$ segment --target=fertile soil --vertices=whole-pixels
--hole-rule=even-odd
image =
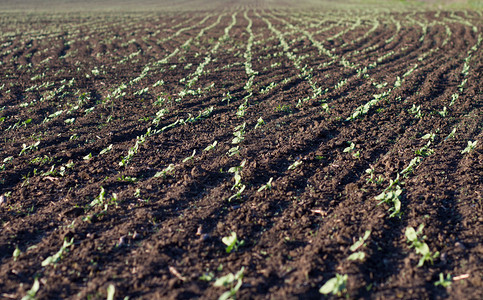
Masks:
[[[232,293],[238,299],[317,299],[321,298],[420,299],[483,299],[483,219],[482,10],[436,10],[398,2],[379,9],[359,4],[310,6],[304,2],[300,9],[287,9],[288,3],[256,1],[212,3],[213,9],[194,10],[192,2],[171,1],[148,12],[67,10],[61,13],[15,11],[12,7],[1,12],[0,67],[0,299],[19,299],[28,294],[35,299],[105,299],[114,290],[114,299],[215,299],[231,288],[214,286],[217,278],[243,270],[242,285]],[[422,255],[407,241],[406,229],[425,225],[418,239],[429,247],[431,257],[418,267]],[[320,294],[319,289],[335,275],[348,275],[346,285],[333,295]],[[240,242],[229,252],[223,240],[234,232]],[[352,245],[368,231],[371,235],[356,249]],[[374,198],[384,192],[394,196],[384,203]],[[364,257],[353,261],[347,258],[357,252]],[[440,273],[446,280],[441,286]]]

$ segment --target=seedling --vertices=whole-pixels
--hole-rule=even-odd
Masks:
[[[420,239],[418,236],[422,234],[422,231],[425,225],[421,224],[416,231],[413,227],[407,227],[405,233],[406,238],[408,243],[410,243],[410,248],[415,248],[417,254],[423,255],[422,256],[417,266],[419,267],[423,266],[426,261],[429,261],[432,265],[433,259],[439,257],[439,252],[436,252],[433,254],[430,252],[429,247],[423,240],[427,237],[423,235]]]
[[[185,158],[185,160],[184,158],[182,162],[184,163],[189,161],[193,159],[194,159],[195,153],[196,155],[196,150],[193,150],[193,152],[191,156]]]
[[[227,104],[229,104],[231,99],[234,97],[229,93],[231,92],[227,92],[225,95],[225,96],[222,100],[222,102],[227,101]]]
[[[139,148],[139,146],[145,142],[145,138],[151,134],[151,132],[150,128],[149,128],[146,134],[142,136],[138,136],[136,139],[136,141],[135,145],[128,150],[128,155],[122,158],[123,159],[119,162],[119,166],[123,167],[127,165],[135,154],[138,152]]]
[[[166,167],[166,168],[161,171],[156,173],[154,176],[155,178],[159,177],[163,177],[163,178],[172,173],[172,170],[173,172],[175,168],[173,164],[171,164]]]
[[[37,150],[40,143],[40,141],[38,141],[33,144],[28,146],[25,144],[23,144],[21,152],[19,153],[19,157],[20,156],[26,152],[33,151]]]
[[[271,184],[273,179],[273,177],[271,177],[268,182],[264,185],[263,185],[256,191],[259,192],[260,192],[267,189],[267,190],[271,190],[272,186]]]
[[[241,182],[241,175],[240,173],[241,171],[244,167],[246,163],[246,159],[241,162],[240,166],[235,167],[231,167],[228,171],[230,173],[234,173],[234,177],[235,183],[233,187],[232,186],[232,190],[236,188],[240,188],[242,187]]]
[[[331,294],[341,296],[343,292],[345,292],[346,291],[348,275],[346,274],[344,275],[336,274],[336,277],[334,277],[328,280],[319,290],[320,293],[327,295],[327,294]]]
[[[241,198],[241,194],[242,194],[246,187],[245,185],[241,185],[240,184],[239,189],[235,194],[228,198],[228,202],[230,202],[234,199],[237,198],[237,199]]]
[[[412,107],[412,108],[408,110],[411,114],[415,114],[416,119],[417,118],[421,118],[422,117],[421,110],[421,106],[416,106],[414,103]]]
[[[445,105],[442,111],[438,111],[439,115],[443,116],[441,117],[446,117],[448,115],[448,111],[446,106]]]
[[[234,129],[233,135],[235,136],[232,141],[232,144],[237,144],[241,143],[244,139],[245,130],[246,124],[246,122],[243,123],[243,124],[236,127]]]
[[[115,286],[112,284],[110,284],[107,289],[107,300],[114,300],[115,294]]]
[[[389,185],[382,193],[375,197],[375,199],[381,201],[377,205],[384,203],[389,204],[393,206],[388,210],[393,213],[388,217],[400,216],[401,212],[400,213],[401,206],[400,197],[402,190],[399,184],[399,175],[399,173],[394,181],[391,179]]]
[[[38,279],[39,278],[35,278],[34,282],[31,288],[27,293],[21,300],[35,300],[36,293],[37,293],[40,287],[40,283]]]
[[[239,154],[239,146],[234,147],[230,148],[228,152],[227,151],[227,155],[231,157],[232,156]]]
[[[153,119],[152,123],[157,126],[158,126],[161,121],[161,120],[169,111],[167,109],[163,108],[164,109],[161,109],[157,112],[155,117]]]
[[[450,106],[454,105],[455,101],[459,98],[459,94],[458,93],[452,94],[451,99],[452,97],[452,99],[449,105]]]
[[[303,162],[299,160],[297,161],[296,161],[288,167],[288,170],[293,170],[299,166],[303,163]]]
[[[239,247],[244,245],[244,240],[238,242],[237,235],[235,232],[231,232],[231,235],[227,237],[223,237],[222,240],[223,243],[227,246],[225,250],[226,250],[226,253],[231,253],[232,249],[233,250],[237,251]]]
[[[208,117],[211,115],[214,109],[214,107],[212,106],[200,112],[198,116],[193,120],[196,121],[207,118]]]
[[[410,162],[408,166],[399,173],[405,177],[414,171],[414,169],[423,159],[423,158],[418,156],[418,157],[413,158]]]
[[[415,151],[415,154],[420,156],[422,157],[426,157],[431,155],[435,152],[434,151],[433,149],[429,149],[430,144],[431,146],[431,141],[428,141],[428,143],[426,145],[419,149]]]
[[[226,300],[231,298],[235,298],[236,294],[242,285],[242,281],[243,277],[244,267],[242,267],[236,274],[230,273],[224,276],[217,279],[214,284],[215,287],[222,287],[229,288],[229,290],[222,294],[218,299],[219,300]]]
[[[17,261],[18,257],[21,255],[21,251],[18,247],[17,245],[16,248],[14,251],[12,256],[13,256],[14,261]]]
[[[431,132],[421,137],[423,139],[428,140],[428,139],[432,142],[433,142],[436,136],[436,134],[435,134]]]
[[[239,106],[237,111],[236,114],[237,117],[240,118],[244,116],[248,107],[248,100],[244,100],[246,101]]]
[[[439,276],[439,280],[434,283],[435,286],[441,286],[446,288],[450,286],[452,283],[452,276],[449,274],[447,274],[446,278],[445,278],[443,273],[440,273]]]
[[[205,147],[203,151],[209,151],[213,150],[216,146],[218,142],[215,140],[210,146],[209,144],[206,148]]]
[[[359,240],[354,243],[350,248],[350,251],[353,252],[347,259],[352,261],[359,260],[363,260],[365,257],[365,253],[362,251],[354,252],[365,245],[365,242],[369,237],[371,233],[371,231],[370,230],[366,230],[363,237],[359,238]]]
[[[366,230],[363,237],[360,237],[358,241],[357,241],[350,247],[350,251],[354,252],[360,248],[361,247],[365,245],[365,242],[369,237],[371,233],[371,231],[370,230]]]
[[[374,167],[371,167],[367,169],[366,168],[365,172],[370,175],[370,178],[369,178],[365,180],[369,183],[374,181],[375,174],[375,170]]]
[[[99,155],[102,155],[112,150],[113,146],[111,143],[107,148],[104,148],[104,149],[100,151]]]
[[[240,164],[240,165],[235,167],[231,167],[228,171],[228,172],[233,173],[239,172],[240,171],[244,168],[246,163],[246,159],[244,159]]]
[[[153,84],[153,87],[161,86],[164,85],[164,80],[158,80],[157,82]]]
[[[453,128],[452,132],[449,134],[448,135],[444,140],[444,141],[448,141],[447,140],[454,137],[456,132],[456,128],[457,127]]]
[[[478,141],[476,140],[472,142],[470,141],[469,140],[467,146],[462,152],[461,150],[461,154],[469,153],[470,152],[475,148]]]
[[[342,151],[345,153],[350,153],[355,149],[355,145],[354,143],[349,141],[348,144],[349,142],[349,146],[347,147]]]
[[[74,238],[73,238],[69,241],[66,239],[65,238],[62,246],[59,251],[55,254],[46,258],[41,264],[43,267],[47,266],[51,264],[55,264],[56,263],[61,259],[64,252],[68,250],[66,249],[72,245],[73,245]]]
[[[102,206],[104,204],[105,194],[105,190],[101,185],[101,190],[99,194],[89,205],[91,207],[93,207],[97,205]]]
[[[360,251],[353,253],[346,259],[353,261],[360,260],[360,261],[364,260],[365,256],[365,253],[363,251]]]
[[[119,181],[128,182],[134,183],[138,181],[139,180],[135,177],[122,175],[116,179]]]
[[[213,280],[215,276],[213,272],[208,272],[209,271],[208,268],[206,273],[205,273],[201,276],[199,278],[200,280],[209,282]]]

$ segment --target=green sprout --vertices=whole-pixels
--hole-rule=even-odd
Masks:
[[[319,290],[320,293],[325,295],[330,294],[342,296],[342,292],[346,291],[348,275],[346,274],[344,275],[336,274],[336,277],[334,277],[328,280]]]
[[[31,288],[24,297],[21,298],[21,300],[34,300],[36,299],[35,296],[38,291],[40,287],[40,283],[38,279],[39,278],[35,278],[34,282]]]
[[[214,284],[215,287],[222,287],[229,288],[229,290],[222,294],[218,299],[219,300],[225,300],[235,298],[236,294],[242,285],[242,281],[243,277],[244,267],[242,267],[236,274],[230,273],[224,276],[217,279]]]
[[[116,298],[114,298],[116,290],[114,285],[112,284],[110,284],[107,289],[107,300],[113,300]]]
[[[155,178],[159,177],[163,177],[163,178],[170,174],[174,171],[175,167],[173,164],[171,164],[169,165],[161,171],[156,173],[154,176]]]
[[[73,245],[74,238],[73,238],[69,241],[66,239],[65,238],[62,246],[59,251],[55,254],[46,258],[41,264],[43,267],[48,266],[48,265],[57,263],[61,259],[64,252],[68,250],[66,249],[72,245]]]
[[[419,267],[423,266],[426,261],[433,263],[433,259],[439,257],[439,252],[436,252],[433,254],[430,252],[429,247],[423,240],[427,237],[423,235],[420,239],[418,236],[422,234],[422,231],[425,225],[421,224],[416,231],[413,227],[407,227],[405,233],[406,239],[407,237],[407,242],[411,244],[409,248],[415,248],[417,254],[422,255],[417,266]]]
[[[462,149],[461,154],[469,153],[470,152],[475,148],[478,141],[476,140],[472,142],[470,141],[469,140],[467,146],[463,151]]]
[[[196,155],[196,150],[193,150],[193,152],[191,156],[189,156],[184,159],[183,160],[182,162],[184,163],[193,159],[194,159],[195,153]]]
[[[14,251],[12,256],[13,256],[14,261],[18,261],[17,260],[21,253],[21,251],[17,245],[16,248]]]
[[[371,233],[371,231],[370,230],[366,230],[363,237],[360,237],[358,241],[357,241],[349,248],[351,252],[354,252],[354,253],[350,255],[347,259],[352,261],[357,260],[363,260],[365,257],[365,253],[362,251],[355,252],[356,251],[360,248],[364,246],[365,246],[365,242],[369,237]]]
[[[452,276],[449,274],[447,274],[446,278],[445,278],[443,273],[440,273],[439,276],[439,280],[434,283],[435,286],[449,287],[452,283]]]
[[[288,167],[288,170],[293,170],[299,166],[304,162],[301,161],[296,161]]]
[[[400,197],[402,190],[399,184],[399,175],[398,173],[395,180],[391,179],[389,185],[382,193],[375,197],[375,200],[381,201],[376,205],[380,205],[383,203],[392,204],[392,207],[388,210],[393,212],[389,217],[400,216],[401,212],[400,213],[401,205]]]
[[[271,177],[268,182],[264,185],[263,185],[256,191],[259,192],[260,192],[267,189],[270,190],[271,190],[272,186],[273,177]]]
[[[209,145],[205,148],[204,149],[203,151],[210,151],[214,149],[218,143],[216,140],[211,144]]]
[[[257,121],[257,123],[254,128],[255,129],[259,128],[260,127],[265,124],[265,121],[260,117]]]
[[[231,235],[226,237],[224,237],[222,238],[222,242],[227,246],[225,250],[226,250],[226,253],[231,253],[232,249],[233,250],[237,251],[239,247],[244,245],[244,240],[240,241],[238,241],[237,235],[235,232],[231,232]]]

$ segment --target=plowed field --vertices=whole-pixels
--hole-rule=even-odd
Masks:
[[[1,11],[0,70],[0,299],[127,299],[170,299],[234,297],[241,299],[369,298],[374,299],[483,299],[483,219],[482,10],[472,9],[435,9],[401,2],[389,3],[387,7],[312,3],[289,8],[283,1],[213,2],[204,9],[194,9],[200,3],[180,1],[150,6],[149,12],[116,10],[47,12]]]

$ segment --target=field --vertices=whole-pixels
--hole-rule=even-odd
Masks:
[[[110,1],[96,7],[93,0],[73,8],[72,2],[56,0],[43,7],[37,2],[13,1],[0,4],[0,264],[0,299],[172,299],[200,298],[273,299],[365,298],[376,299],[483,299],[483,119],[482,110],[483,38],[482,10],[474,5],[457,3],[436,6],[415,1],[394,1],[379,5],[361,1],[220,1],[147,1],[143,4]]]

